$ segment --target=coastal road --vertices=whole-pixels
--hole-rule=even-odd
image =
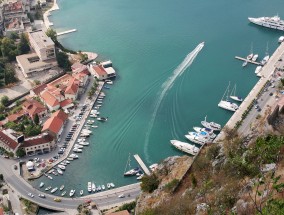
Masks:
[[[11,168],[17,161],[6,159],[1,157],[0,160],[1,164],[0,167],[0,171],[4,176],[5,181],[18,196],[29,200],[34,202],[43,207],[47,208],[61,211],[65,211],[76,210],[78,205],[86,201],[87,200],[91,200],[96,203],[100,207],[104,207],[106,208],[110,205],[121,204],[124,202],[134,201],[140,193],[140,185],[139,183],[113,189],[98,193],[96,193],[80,198],[62,198],[62,202],[55,202],[54,200],[57,196],[50,195],[44,193],[47,198],[42,198],[38,197],[38,194],[44,194],[33,187],[27,182]],[[32,193],[34,196],[34,198],[29,197],[27,193]],[[124,194],[126,198],[119,198],[118,196]]]

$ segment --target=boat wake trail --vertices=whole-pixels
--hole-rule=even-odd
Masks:
[[[194,60],[197,56],[204,46],[204,42],[202,42],[191,52],[187,55],[180,65],[174,70],[172,75],[165,81],[161,87],[161,92],[159,97],[156,101],[151,119],[149,123],[148,129],[146,133],[144,148],[144,153],[146,157],[146,161],[150,163],[148,151],[149,139],[155,120],[158,110],[163,99],[167,93],[169,89],[173,86],[173,84],[177,77],[178,77],[183,74],[186,69],[192,64]]]

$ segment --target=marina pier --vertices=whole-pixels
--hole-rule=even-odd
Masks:
[[[136,155],[135,153],[134,157],[142,169],[145,173],[145,174],[149,175],[152,173],[150,171],[137,153]]]
[[[57,36],[62,36],[60,35],[68,34],[74,32],[78,31],[76,30],[78,29],[72,29],[70,30],[69,30],[57,33]]]
[[[251,63],[257,65],[262,65],[260,63],[255,61],[249,60],[245,58],[237,56],[235,56],[235,60],[236,59],[243,61],[248,61],[246,62]]]
[[[283,56],[284,52],[284,43],[281,43],[280,45],[275,51],[265,66],[264,65],[261,71],[260,70],[261,77],[260,79],[253,88],[241,104],[238,109],[232,116],[226,124],[225,126],[231,129],[233,129],[238,121],[240,121],[242,118],[243,113],[245,112],[253,101],[253,100],[257,98],[260,91],[271,78],[271,77],[275,70],[276,64],[281,57]],[[221,141],[224,137],[224,133],[221,131],[214,141],[215,142]]]

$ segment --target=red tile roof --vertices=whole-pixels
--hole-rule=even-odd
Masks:
[[[42,134],[37,137],[30,138],[26,140],[25,140],[21,146],[22,147],[27,147],[39,145],[51,142],[53,141],[53,137],[51,135],[47,134],[46,135]]]
[[[1,131],[0,132],[0,141],[4,143],[6,145],[13,150],[15,150],[18,145],[18,143],[5,134]]]
[[[46,102],[45,103],[52,107],[59,105],[59,103],[55,96],[52,95],[49,91],[46,90],[42,93],[41,94],[42,99]]]
[[[29,113],[30,117],[32,117],[32,119],[35,115],[43,112],[46,111],[46,108],[39,102],[35,100],[28,100],[23,103],[23,109]]]
[[[63,107],[64,107],[72,103],[73,101],[70,99],[65,99],[64,101],[60,102],[60,106]]]
[[[98,65],[100,66],[93,66],[93,68],[95,71],[99,76],[106,75],[107,74],[103,67],[104,66]]]
[[[78,90],[78,88],[79,88],[77,83],[74,81],[77,79],[73,78],[74,79],[70,82],[65,91],[65,94],[70,94],[74,95],[77,94]]]
[[[59,110],[55,112],[50,116],[53,117],[57,117],[63,121],[67,120],[68,118],[68,114],[67,114],[63,111],[61,110]]]
[[[36,95],[40,95],[40,94],[47,86],[47,84],[42,84],[38,86],[32,89],[32,90]]]
[[[9,115],[7,118],[9,122],[14,122],[18,120],[24,115],[25,115],[24,111],[22,110],[17,113]]]
[[[68,116],[68,115],[61,110],[59,110],[52,114],[52,115],[44,124],[42,129],[42,133],[43,132],[48,130],[53,132],[54,133],[58,133],[62,127],[65,121],[67,120]]]
[[[4,210],[1,206],[0,209],[0,215],[4,215]]]

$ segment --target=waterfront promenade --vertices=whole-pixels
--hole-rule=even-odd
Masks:
[[[48,16],[50,16],[50,12],[57,10],[59,10],[59,7],[57,3],[57,0],[53,0],[54,2],[53,1],[53,6],[43,14],[43,19],[46,29],[47,29],[51,26],[53,26],[53,23],[49,21]]]
[[[280,45],[275,51],[265,66],[262,68],[261,73],[261,77],[260,79],[253,88],[244,100],[239,107],[239,108],[232,116],[226,124],[225,126],[229,128],[229,129],[233,129],[238,121],[240,121],[244,112],[248,109],[253,100],[257,98],[259,93],[261,90],[270,79],[276,68],[276,65],[280,58],[283,56],[284,52],[284,43],[281,43]],[[224,136],[224,132],[221,131],[220,133],[214,141],[215,142],[221,141],[222,140]],[[249,122],[242,122],[245,123],[251,123]]]

